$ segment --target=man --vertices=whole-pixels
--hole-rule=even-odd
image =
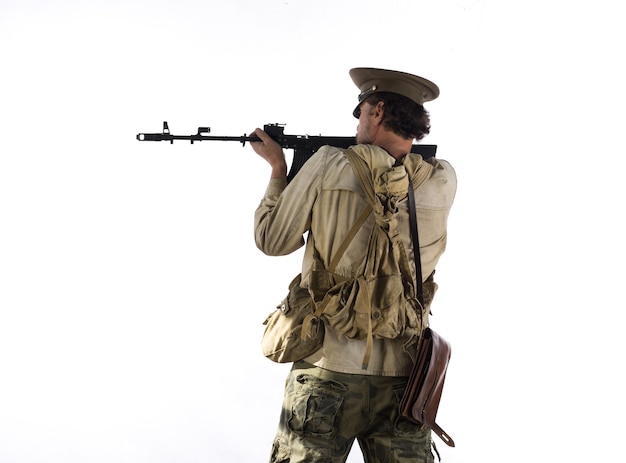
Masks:
[[[398,407],[413,363],[411,348],[415,348],[415,333],[403,326],[395,337],[377,337],[373,340],[357,339],[342,331],[330,317],[324,318],[325,330],[323,346],[309,357],[294,363],[287,381],[279,428],[272,449],[271,462],[344,462],[355,439],[359,442],[365,461],[371,463],[433,462],[431,430],[399,418]],[[371,68],[354,68],[349,73],[361,92],[354,115],[359,121],[354,149],[373,172],[380,173],[400,168],[400,178],[393,180],[391,175],[377,175],[377,180],[384,188],[393,189],[387,182],[421,179],[415,190],[422,274],[431,285],[424,288],[433,294],[436,287],[430,278],[445,247],[447,219],[456,191],[456,176],[449,163],[434,159],[423,161],[420,155],[410,154],[413,141],[422,139],[430,131],[430,118],[422,104],[439,96],[439,88],[430,81],[407,73]],[[342,149],[325,146],[309,159],[288,186],[286,180],[287,168],[283,149],[261,130],[257,129],[252,133],[262,140],[251,144],[253,149],[271,165],[271,178],[264,197],[255,214],[255,234],[257,246],[267,255],[286,255],[305,245],[304,234],[308,232],[302,268],[302,286],[310,285],[313,264],[319,262],[326,266],[368,202],[362,187]],[[346,277],[355,276],[363,260],[375,218],[370,216],[354,237],[333,272]],[[399,231],[412,268],[414,264],[406,190],[399,196],[397,218]],[[365,352],[369,361],[363,363]]]

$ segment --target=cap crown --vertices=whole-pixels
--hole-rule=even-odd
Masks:
[[[389,92],[399,94],[408,98],[416,103],[421,105],[425,102],[435,100],[439,95],[439,88],[433,82],[418,76],[402,72],[375,68],[354,68],[350,70],[350,75],[353,81],[362,93],[359,96],[359,104],[370,95],[379,92]]]

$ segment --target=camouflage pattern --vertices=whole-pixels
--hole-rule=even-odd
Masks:
[[[398,412],[399,404],[408,378],[347,374],[324,370],[304,362],[296,362],[288,376],[279,427],[273,446],[270,459],[271,463],[344,463],[356,438],[367,463],[433,463],[431,432],[428,428],[416,425],[400,418]]]

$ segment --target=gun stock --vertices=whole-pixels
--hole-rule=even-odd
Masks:
[[[289,183],[305,163],[321,146],[328,145],[343,148],[348,148],[356,143],[355,137],[292,135],[284,134],[284,126],[280,124],[268,124],[264,126],[264,130],[268,135],[285,149],[293,149],[294,155],[287,179]],[[136,138],[140,141],[168,141],[172,143],[176,140],[185,140],[193,143],[197,141],[236,141],[241,143],[261,141],[256,137],[244,136],[219,136],[205,135],[211,132],[209,127],[199,127],[197,133],[193,135],[174,135],[170,133],[168,124],[164,120],[162,133],[139,133]],[[420,154],[425,160],[436,155],[437,145],[430,145],[414,144],[411,149],[412,153]]]

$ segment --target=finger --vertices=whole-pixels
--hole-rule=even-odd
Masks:
[[[262,130],[258,128],[256,128],[248,135],[251,137],[255,137],[259,140],[255,141],[251,141],[251,143],[259,144],[265,144],[267,140],[264,136],[267,137],[267,134]]]
[[[272,140],[266,132],[259,128],[258,127],[255,131],[255,135],[264,143],[268,143],[268,142],[272,141]]]

